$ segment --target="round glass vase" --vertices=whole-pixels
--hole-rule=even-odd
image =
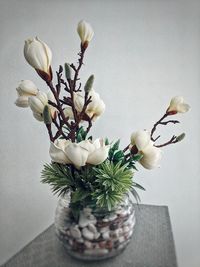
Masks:
[[[93,209],[87,206],[80,211],[79,217],[78,221],[74,219],[70,205],[70,193],[68,193],[59,199],[55,215],[55,222],[56,234],[65,247],[67,252],[74,257],[83,260],[99,260],[115,256],[122,252],[129,242],[132,236],[135,223],[135,212],[132,198],[128,193],[124,198],[122,202],[114,209],[111,211]]]

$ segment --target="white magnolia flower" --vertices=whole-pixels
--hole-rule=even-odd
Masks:
[[[139,130],[139,131],[132,133],[131,138],[131,143],[132,145],[136,145],[136,146],[139,151],[144,149],[150,142],[151,140],[150,141],[150,136],[148,132],[144,130]]]
[[[97,93],[92,89],[89,94],[91,97],[92,102],[88,103],[90,104],[88,105],[85,113],[94,121],[102,115],[105,110],[105,105],[103,101],[100,97],[98,93]],[[84,103],[84,97],[79,93],[74,93],[74,101],[75,107],[78,113],[79,113],[82,111]],[[71,107],[67,107],[64,111],[66,117],[68,117],[71,119],[73,119],[73,114],[72,109]]]
[[[55,101],[54,97],[51,91],[47,91],[49,92],[47,93],[39,91],[36,96],[32,96],[28,98],[28,102],[31,109],[33,113],[33,116],[39,121],[43,121],[43,111],[45,106],[48,105],[48,100],[51,100],[52,102],[56,102]],[[52,118],[53,117],[54,117],[56,110],[56,108],[55,108],[50,105],[49,105]]]
[[[98,139],[93,142],[89,140],[85,140],[78,143],[72,143],[71,141],[61,140],[57,140],[53,143],[54,142],[51,142],[50,149],[49,153],[52,160],[52,161],[64,164],[73,164],[78,168],[87,164],[97,165],[103,162],[108,156],[109,147],[104,144],[103,140]]]
[[[19,107],[27,107],[29,106],[28,101],[28,97],[31,96],[35,96],[38,92],[38,90],[36,86],[32,81],[28,80],[22,80],[17,88],[16,88],[18,96],[17,101],[16,99],[15,104]]]
[[[153,142],[151,140],[150,135],[147,131],[141,130],[140,131],[134,132],[131,136],[131,144],[136,146],[138,150],[139,153],[142,154],[143,157],[141,158],[140,162],[144,168],[148,169],[152,169],[156,167],[158,167],[159,162],[161,158],[161,151],[159,148],[155,147]]]
[[[161,158],[161,149],[158,148],[154,146],[151,143],[145,147],[141,152],[143,156],[140,162],[144,168],[148,169],[152,169],[157,167],[159,166],[159,162]]]
[[[172,114],[180,113],[184,113],[188,111],[190,108],[190,106],[186,103],[185,102],[183,97],[181,96],[177,96],[172,98],[169,106],[167,110],[167,113]]]
[[[50,49],[47,45],[47,44],[42,41],[37,37],[34,38],[25,40],[24,50],[24,54],[25,58],[29,64],[33,67],[44,80],[49,81],[52,79],[51,65],[52,57],[52,53]]]
[[[84,45],[85,44],[87,48],[88,43],[92,40],[94,33],[94,32],[90,24],[83,20],[81,20],[78,24],[77,31],[80,37],[82,45]]]
[[[100,97],[98,93],[97,93],[92,89],[89,94],[92,98],[91,97],[92,102],[90,102],[86,110],[86,114],[94,121],[100,116],[104,113],[105,109],[105,105],[103,101]]]

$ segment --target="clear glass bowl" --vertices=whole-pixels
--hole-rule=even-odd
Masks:
[[[109,212],[107,211],[92,209],[88,206],[81,210],[78,221],[75,221],[70,208],[70,192],[63,197],[60,198],[56,209],[55,222],[56,233],[70,255],[81,260],[99,260],[115,256],[122,252],[130,240],[132,235],[135,224],[135,212],[132,199],[130,195],[126,195],[123,201],[113,210]]]

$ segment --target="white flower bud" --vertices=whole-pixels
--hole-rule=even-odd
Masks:
[[[72,75],[72,67],[71,69],[70,64],[66,63],[64,64],[65,70],[65,75],[66,79],[70,79],[71,81]]]
[[[52,122],[51,112],[50,109],[49,105],[45,105],[43,111],[43,119],[45,124],[51,124]]]
[[[134,144],[138,150],[138,153],[142,155],[143,156],[139,161],[142,166],[147,169],[152,169],[159,166],[158,165],[158,164],[161,158],[161,151],[159,148],[155,147],[153,142],[151,140],[150,135],[147,131],[143,130],[139,130],[141,131],[134,132],[131,136],[131,143],[134,147]]]
[[[39,93],[35,96],[29,97],[29,104],[31,109],[34,113],[38,113],[42,114],[44,109],[44,106],[48,104],[48,99],[46,93],[42,92],[37,92]]]
[[[180,135],[176,137],[176,142],[178,142],[182,141],[185,137],[185,133],[184,133],[180,134]]]
[[[20,107],[25,108],[29,106],[28,99],[28,97],[26,96],[20,96],[16,99],[15,104],[16,106]]]
[[[33,112],[33,116],[39,121],[44,121],[43,116],[43,114],[45,106],[47,106],[49,107],[49,111],[51,115],[52,119],[54,117],[56,110],[57,109],[48,104],[48,100],[50,100],[53,102],[55,102],[55,100],[51,91],[50,91],[47,93],[39,91],[36,96],[32,96],[28,98],[28,102],[30,107]]]
[[[51,63],[52,59],[52,53],[50,49],[47,45],[47,44],[42,41],[37,37],[32,39],[28,39],[25,41],[24,50],[24,54],[25,58],[27,61],[38,73],[45,81],[51,81],[52,79]]]
[[[33,96],[37,94],[38,92],[38,90],[35,84],[30,80],[22,80],[19,85],[16,89],[19,96],[29,96],[33,95]]]
[[[189,105],[185,103],[184,98],[181,96],[177,96],[173,98],[172,98],[169,106],[167,110],[167,112],[170,116],[171,115],[178,113],[183,113],[187,112],[190,108],[190,106]]]
[[[29,106],[28,99],[29,96],[35,96],[38,92],[38,90],[36,86],[32,81],[28,80],[22,80],[17,88],[16,88],[18,96],[17,101],[16,99],[15,103],[18,107],[22,107],[24,108]]]
[[[81,20],[78,24],[77,31],[80,37],[82,45],[86,48],[87,48],[88,44],[92,39],[94,34],[94,32],[90,24],[83,20]]]
[[[87,107],[86,112],[86,113],[94,122],[100,116],[104,113],[105,109],[105,105],[103,101],[100,97],[98,93],[97,93],[92,89],[89,93],[89,98],[91,95],[91,101]]]
[[[84,87],[84,91],[87,93],[89,93],[91,90],[93,86],[94,80],[94,75],[91,75],[88,79]]]

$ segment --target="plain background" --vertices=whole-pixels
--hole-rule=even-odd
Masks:
[[[30,109],[19,109],[14,104],[16,97],[15,89],[21,79],[30,79],[42,90],[47,90],[45,84],[25,61],[23,57],[24,40],[37,35],[49,45],[53,52],[53,70],[57,69],[59,64],[66,62],[76,62],[79,45],[79,38],[76,32],[76,27],[79,20],[84,19],[92,24],[95,34],[86,54],[85,66],[80,75],[84,83],[91,73],[95,74],[95,90],[99,92],[106,104],[106,112],[95,124],[93,131],[94,137],[107,136],[111,139],[121,138],[122,147],[128,144],[131,132],[140,129],[151,129],[153,123],[163,115],[171,98],[176,95],[183,95],[192,108],[190,112],[176,116],[182,121],[180,125],[164,127],[159,129],[163,136],[163,141],[170,138],[172,134],[186,133],[187,138],[181,143],[163,148],[161,168],[149,171],[139,167],[139,171],[135,175],[135,180],[146,188],[146,192],[140,194],[143,203],[169,206],[179,266],[184,267],[200,267],[200,211],[199,207],[200,199],[199,165],[200,157],[199,141],[200,131],[199,123],[200,115],[199,109],[200,81],[200,1],[151,0],[119,1],[67,1],[23,0],[15,1],[1,0],[0,5],[0,65],[0,120],[1,130],[0,135],[1,169],[0,192],[0,263],[4,262],[53,222],[54,214],[57,198],[52,195],[49,186],[40,183],[40,174],[43,164],[50,161],[48,153],[49,145],[48,135],[43,124],[33,119]]]

